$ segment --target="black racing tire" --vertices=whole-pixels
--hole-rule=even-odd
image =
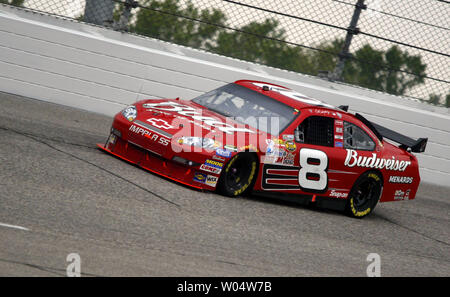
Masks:
[[[225,165],[220,176],[217,189],[219,193],[231,197],[236,197],[250,193],[256,180],[258,172],[258,159],[256,154],[243,152],[236,155]]]
[[[346,209],[346,213],[350,216],[356,218],[362,218],[370,214],[375,208],[380,198],[382,192],[383,186],[382,178],[378,172],[370,171],[363,174],[357,179],[350,192],[348,198]]]

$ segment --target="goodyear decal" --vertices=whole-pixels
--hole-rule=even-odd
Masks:
[[[252,162],[252,166],[250,175],[246,184],[245,184],[239,189],[234,192],[234,195],[239,195],[245,191],[250,185],[252,181],[256,171],[256,162]]]
[[[205,183],[206,179],[207,179],[207,175],[203,173],[197,172],[194,175],[194,176],[193,180],[197,182],[204,183]]]
[[[200,183],[205,184],[212,187],[215,187],[217,183],[219,178],[216,176],[204,174],[205,173],[196,172],[194,175],[194,176],[193,180]]]
[[[354,205],[353,197],[352,199],[351,197],[350,203],[351,209],[353,213],[356,217],[361,217],[367,215],[369,212],[370,214],[371,208],[367,208],[366,210],[362,211],[357,211]]]

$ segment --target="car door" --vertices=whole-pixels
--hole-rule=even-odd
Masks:
[[[354,153],[368,157],[377,149],[376,143],[372,137],[353,121],[348,116],[343,119],[335,119],[334,136],[334,149],[329,157],[332,161],[328,171],[329,191],[328,195],[332,197],[341,198],[346,198],[356,180],[368,168],[355,166],[347,166],[348,156]]]
[[[272,141],[267,150],[262,173],[262,189],[272,191],[286,191],[290,193],[310,194],[317,193],[325,193],[328,188],[328,173],[330,157],[334,148],[334,118],[327,116],[320,116],[312,115],[299,120],[300,122],[295,123],[280,135],[278,140]]]
[[[335,131],[334,126],[334,118],[330,115],[312,115],[305,118],[296,128],[294,132],[294,137],[298,151],[297,152],[298,155],[296,165],[298,164],[298,181],[301,191],[307,193],[315,193],[322,194],[327,192],[329,187],[329,176],[328,172],[331,166],[335,162],[333,156]]]

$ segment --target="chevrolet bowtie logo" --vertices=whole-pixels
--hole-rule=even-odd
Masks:
[[[162,119],[151,118],[146,120],[150,123],[151,123],[154,127],[164,129],[173,129],[174,127],[172,126],[166,121]]]

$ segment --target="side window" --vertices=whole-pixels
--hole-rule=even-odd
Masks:
[[[307,118],[296,128],[295,133],[295,141],[302,143],[316,145],[333,147],[334,133],[334,119],[332,118],[317,116],[312,116]]]
[[[363,130],[357,126],[353,124],[348,122],[344,122],[344,148],[348,149],[365,150],[375,150],[375,144],[373,140]]]

